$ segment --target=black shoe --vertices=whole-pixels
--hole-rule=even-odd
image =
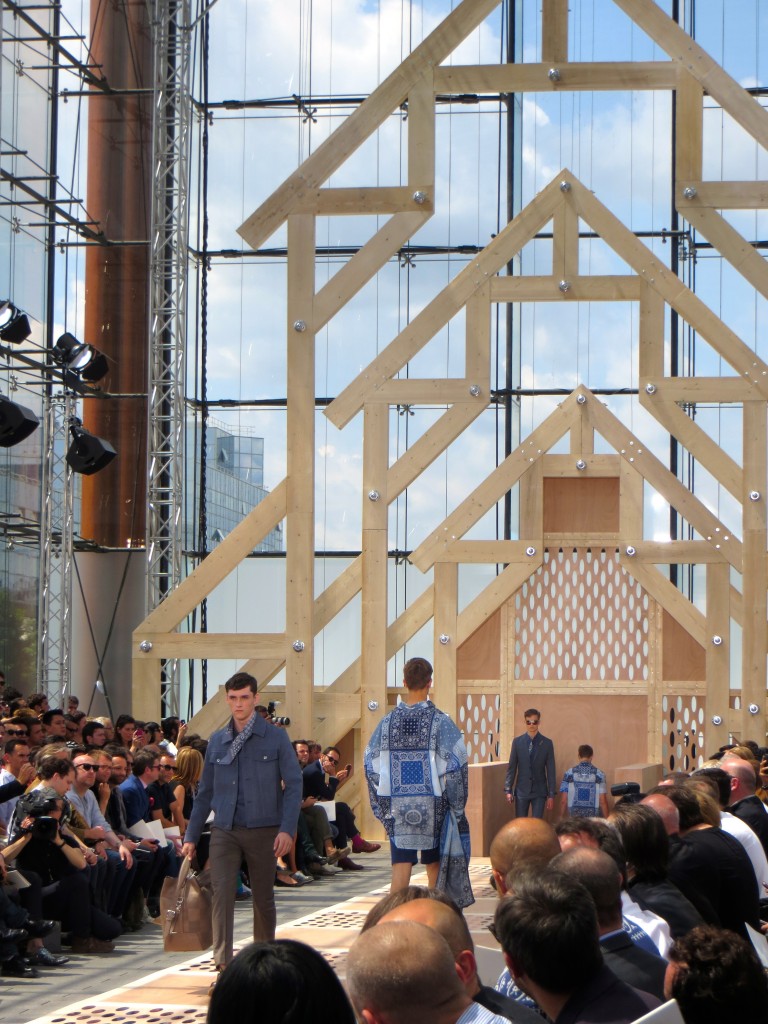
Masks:
[[[16,943],[24,940],[28,938],[30,934],[26,929],[20,928],[0,928],[0,941],[12,943]]]
[[[42,920],[29,921],[25,924],[25,928],[31,938],[44,938],[56,927],[56,920]]]
[[[7,960],[3,961],[0,967],[0,974],[5,977],[28,978],[34,978],[38,977],[38,973],[36,969],[28,965],[21,956],[17,955]]]
[[[44,947],[41,948],[26,956],[25,957],[26,962],[32,966],[60,967],[70,962],[70,958],[66,956],[54,954]]]

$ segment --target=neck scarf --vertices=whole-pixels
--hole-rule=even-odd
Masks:
[[[250,736],[253,730],[258,712],[254,711],[248,721],[239,733],[235,733],[234,719],[232,723],[232,729],[234,734],[234,738],[230,749],[232,760],[236,758],[245,743]]]

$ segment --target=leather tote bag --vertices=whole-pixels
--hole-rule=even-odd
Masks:
[[[212,945],[211,892],[209,872],[194,872],[188,858],[184,858],[177,878],[165,878],[160,899],[161,915],[163,922],[164,951],[169,952],[183,952],[204,951]]]

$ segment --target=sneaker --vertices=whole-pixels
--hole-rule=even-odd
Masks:
[[[349,856],[352,851],[349,846],[346,846],[341,849],[335,849],[332,853],[328,855],[327,860],[328,864],[331,865],[335,864],[342,859]]]
[[[352,840],[352,852],[357,854],[362,853],[372,853],[377,851],[381,848],[381,844],[367,841],[358,833]]]
[[[73,936],[72,941],[72,953],[82,955],[94,955],[113,952],[115,948],[114,943],[108,940],[100,940],[92,936],[87,938]]]

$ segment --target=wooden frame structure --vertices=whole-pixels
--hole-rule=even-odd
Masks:
[[[288,359],[287,476],[136,630],[134,648],[134,713],[157,716],[161,658],[240,658],[264,682],[286,667],[286,707],[298,731],[334,743],[351,731],[364,742],[387,705],[386,663],[429,619],[448,642],[434,644],[440,706],[455,713],[462,685],[456,669],[459,650],[541,565],[548,543],[601,545],[619,549],[622,567],[650,594],[657,623],[665,612],[704,653],[705,677],[688,688],[704,697],[712,723],[710,746],[734,734],[761,735],[765,731],[768,566],[766,560],[766,411],[768,366],[566,168],[431,301],[330,404],[326,415],[339,430],[363,412],[362,554],[326,590],[314,598],[314,337],[432,215],[435,195],[435,95],[593,90],[666,90],[676,92],[675,202],[679,211],[759,294],[768,297],[768,270],[763,259],[720,211],[768,207],[768,182],[703,181],[703,98],[710,95],[760,146],[768,146],[768,113],[651,0],[614,0],[670,58],[652,63],[569,63],[567,2],[543,0],[540,62],[531,64],[448,66],[442,63],[495,8],[499,0],[463,0],[446,19],[238,230],[255,249],[285,223],[288,235],[286,337]],[[415,549],[413,564],[434,571],[433,584],[390,623],[387,613],[387,508],[488,406],[490,390],[490,331],[492,303],[620,301],[639,304],[639,397],[646,410],[742,504],[741,536],[735,536],[585,388],[578,388]],[[285,634],[195,635],[175,632],[185,617],[283,518],[286,524],[287,597]],[[617,532],[547,536],[543,516],[543,482],[555,478],[618,479],[621,511]],[[322,186],[359,145],[405,102],[408,110],[408,184],[400,187],[331,188]],[[315,221],[330,214],[380,214],[389,218],[326,285],[315,287]],[[318,690],[313,685],[313,639],[356,594],[362,593],[361,655],[332,685]],[[668,305],[719,354],[734,373],[721,377],[672,377],[665,371],[664,304]],[[465,370],[462,379],[399,379],[397,374],[462,307],[466,308]],[[740,466],[686,411],[702,401],[743,407],[743,460]],[[521,541],[464,541],[465,532],[517,482],[521,485]],[[678,510],[696,534],[693,540],[660,545],[643,539],[643,487],[647,484]],[[416,404],[448,406],[439,418],[396,462],[388,465],[390,406]],[[579,221],[587,224],[632,268],[629,274],[599,277],[581,273],[578,250]],[[551,272],[533,277],[502,277],[507,262],[549,222],[553,231]],[[693,606],[657,567],[668,563],[706,564],[706,612]],[[458,605],[458,565],[471,562],[501,563],[506,569],[465,609]],[[729,653],[732,622],[742,629],[741,705],[731,708]],[[648,756],[660,746],[661,673],[655,672],[649,685]],[[196,718],[201,729],[218,724],[223,712],[215,696]],[[616,455],[595,455],[594,433],[608,441]],[[547,454],[568,433],[569,456]],[[502,744],[511,738],[511,722],[502,720]]]

